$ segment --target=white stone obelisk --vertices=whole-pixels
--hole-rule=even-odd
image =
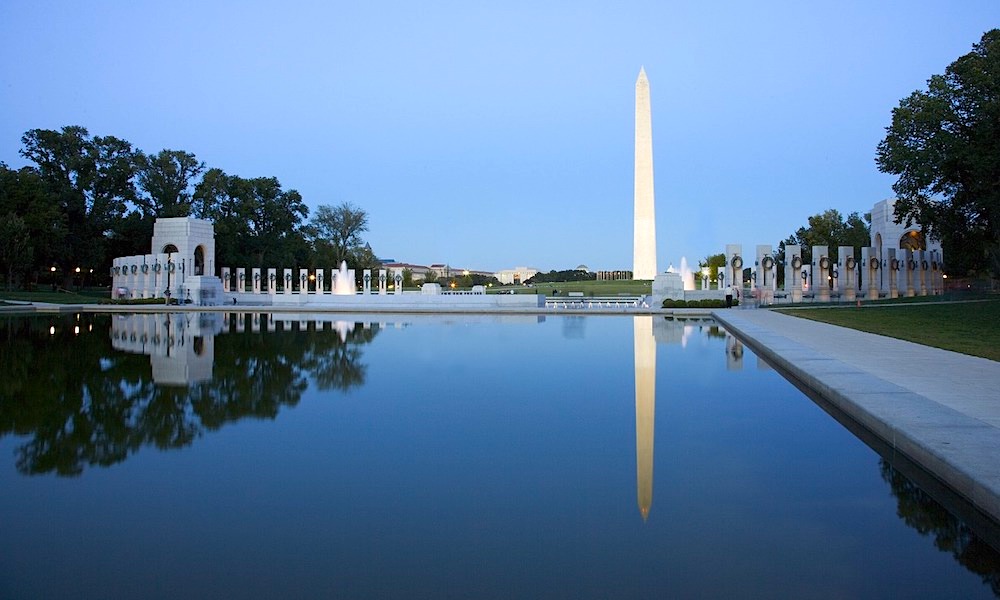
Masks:
[[[641,68],[636,84],[635,127],[634,204],[634,245],[633,280],[653,280],[657,275],[656,254],[655,221],[651,119],[649,84],[644,68]]]

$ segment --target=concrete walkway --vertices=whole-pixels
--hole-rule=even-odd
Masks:
[[[712,314],[759,355],[791,374],[890,445],[945,483],[996,522],[1000,524],[1000,363],[904,341],[777,313],[770,310],[718,310]]]

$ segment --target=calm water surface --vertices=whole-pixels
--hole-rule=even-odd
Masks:
[[[717,326],[709,322],[643,317],[457,318],[266,315],[178,314],[163,315],[0,318],[0,598],[241,597],[992,597],[1000,592],[999,534],[914,475],[890,453],[879,454]]]

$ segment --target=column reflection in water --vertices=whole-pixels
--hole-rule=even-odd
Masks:
[[[637,491],[639,509],[644,522],[648,517],[652,501],[654,432],[656,385],[656,349],[653,334],[653,316],[635,316],[634,321],[634,347],[636,442]]]

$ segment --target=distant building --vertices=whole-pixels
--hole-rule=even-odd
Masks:
[[[414,280],[421,280],[426,279],[427,275],[433,271],[436,276],[440,278],[448,278],[457,276],[472,275],[480,275],[488,277],[495,275],[491,272],[487,271],[454,268],[446,264],[436,263],[429,266],[394,261],[392,262],[383,262],[382,268],[391,271],[398,269],[409,269]]]
[[[596,280],[602,281],[633,280],[633,272],[628,270],[617,270],[613,271],[596,271]]]
[[[522,266],[500,271],[492,274],[504,285],[516,284],[520,284],[529,279],[539,272],[538,269]]]

